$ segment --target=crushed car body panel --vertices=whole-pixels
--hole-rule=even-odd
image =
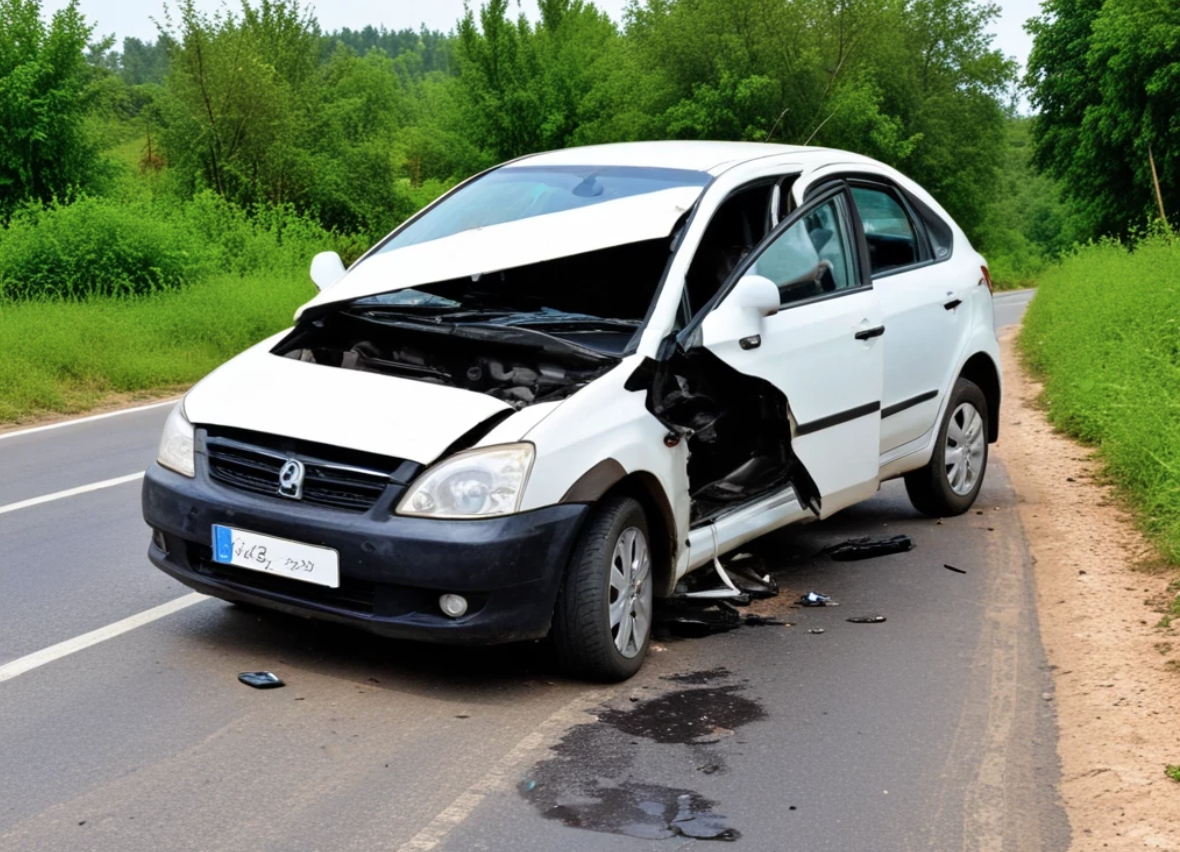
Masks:
[[[218,369],[188,394],[184,406],[189,420],[198,425],[219,425],[344,447],[427,464],[434,461],[456,441],[488,419],[512,411],[508,404],[485,394],[381,374],[338,369],[276,356],[270,350],[287,335],[287,331],[252,348],[233,361],[233,369]]]
[[[329,305],[417,286],[496,272],[668,236],[679,219],[691,208],[701,193],[700,187],[679,187],[616,200],[582,208],[476,229],[382,253],[373,254],[354,266],[341,280],[302,307],[297,317]],[[560,288],[563,282],[555,281],[554,288]]]

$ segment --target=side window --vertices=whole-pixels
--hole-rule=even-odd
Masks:
[[[841,290],[859,286],[854,257],[844,206],[844,195],[838,195],[819,206],[796,222],[771,242],[747,272],[768,278],[778,286],[782,305],[786,305]]]
[[[919,261],[919,245],[914,227],[903,205],[890,190],[855,186],[851,190],[854,202],[863,225],[869,252],[871,273],[875,275],[894,269],[914,264]]]

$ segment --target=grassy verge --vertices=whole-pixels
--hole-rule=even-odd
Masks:
[[[76,302],[0,303],[0,423],[18,422],[53,413],[73,413],[92,407],[111,395],[157,390],[190,384],[253,343],[290,325],[294,310],[315,293],[305,272],[274,275],[217,275],[184,289],[139,297],[99,298]]]
[[[1173,563],[1180,564],[1180,244],[1157,236],[1142,242],[1133,252],[1111,243],[1083,247],[1043,274],[1038,293],[1027,314],[1020,342],[1030,364],[1043,377],[1049,417],[1056,426],[1097,447],[1112,478],[1139,512],[1145,530]]]

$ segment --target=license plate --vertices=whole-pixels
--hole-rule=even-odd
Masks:
[[[333,588],[339,587],[339,554],[333,549],[311,545],[219,525],[213,525],[213,554],[215,562],[268,573]]]

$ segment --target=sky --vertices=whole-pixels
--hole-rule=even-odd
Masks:
[[[382,25],[391,30],[417,28],[424,22],[429,29],[450,30],[463,12],[463,0],[319,0],[310,0],[321,26],[327,31],[347,27],[357,29],[369,24]],[[81,0],[80,9],[89,20],[97,22],[97,34],[115,33],[119,41],[127,35],[146,40],[154,40],[157,29],[150,19],[161,15],[164,0]],[[1003,11],[1001,17],[994,25],[995,46],[1024,65],[1032,41],[1023,30],[1024,21],[1039,11],[1039,0],[996,0]],[[595,0],[595,4],[619,21],[628,0]],[[48,13],[67,4],[67,0],[44,0],[43,8]],[[213,10],[222,5],[221,0],[197,0],[197,7]],[[522,7],[535,18],[536,3],[531,0],[523,0]],[[478,7],[480,0],[472,0],[472,5]]]

